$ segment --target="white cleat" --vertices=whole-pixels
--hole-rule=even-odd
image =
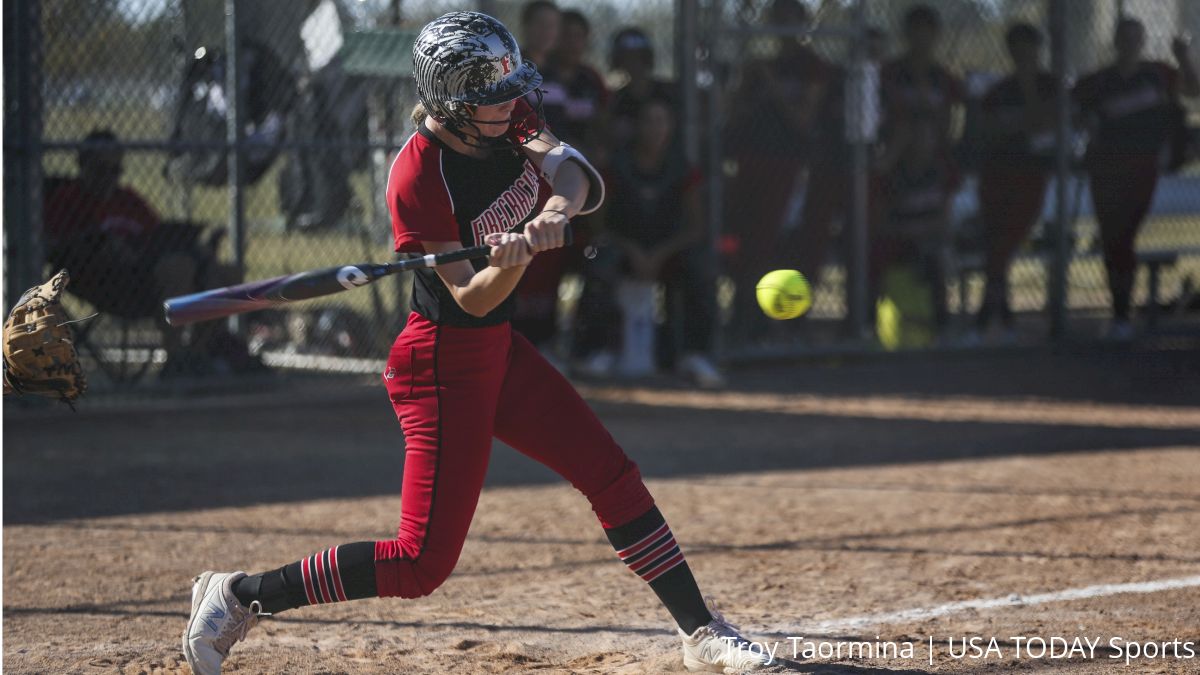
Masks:
[[[764,653],[756,644],[752,649],[750,642],[740,635],[736,626],[729,623],[717,609],[710,604],[710,612],[713,618],[710,623],[697,629],[693,634],[688,635],[679,630],[682,639],[683,661],[687,671],[724,673],[728,675],[754,670],[775,664],[772,657]]]
[[[249,608],[242,606],[232,591],[232,584],[247,575],[243,572],[223,573],[208,571],[196,577],[193,584],[191,614],[182,641],[184,655],[195,675],[218,675],[232,645],[244,638],[251,627],[257,624],[259,616],[264,615],[258,602],[254,600]]]

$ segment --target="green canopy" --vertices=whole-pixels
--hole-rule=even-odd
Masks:
[[[344,70],[349,74],[372,77],[405,78],[412,75],[412,46],[418,34],[414,31],[381,29],[348,32],[344,37],[341,53]]]

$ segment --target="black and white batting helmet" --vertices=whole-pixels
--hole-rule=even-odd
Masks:
[[[543,79],[533,63],[523,60],[515,38],[501,22],[490,16],[478,12],[458,11],[443,15],[424,26],[416,39],[413,49],[413,72],[418,95],[427,113],[461,138],[463,128],[475,126],[472,117],[476,106],[500,105],[536,91]],[[540,118],[540,96],[533,112]],[[472,140],[482,140],[478,134]]]

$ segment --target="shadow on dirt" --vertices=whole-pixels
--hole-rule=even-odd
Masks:
[[[905,395],[928,396],[1033,397],[1082,402],[1176,405],[1197,402],[1192,383],[1200,378],[1200,353],[1194,343],[1190,348],[1157,351],[1099,344],[1079,344],[1066,347],[1058,354],[1045,350],[1016,349],[1005,351],[882,355],[872,358],[826,360],[824,365],[799,369],[783,365],[779,369],[757,368],[738,378],[738,387],[764,391],[779,390],[780,373],[802,373],[802,378],[788,378],[798,393],[833,395]]]
[[[77,414],[6,415],[4,422],[4,520],[6,524],[344,497],[399,494],[404,450],[399,426],[384,391],[374,388],[328,401],[280,401],[253,407],[223,404],[148,411],[86,409]],[[1002,422],[950,422],[721,411],[599,403],[596,410],[648,478],[659,478],[952,460],[1015,455],[1195,445],[1198,430],[1077,426]],[[753,371],[734,377],[736,390],[854,395],[908,393],[997,397],[1051,397],[1067,401],[1197,406],[1194,384],[1200,375],[1195,353],[1102,352],[1072,357],[1006,356],[862,363],[841,367],[809,366]],[[560,481],[551,471],[498,444],[488,475],[489,486],[537,484]],[[912,489],[906,486],[845,486],[849,489]]]
[[[1082,524],[1103,528],[1106,521],[1134,516],[1144,518],[1172,514],[1194,514],[1200,512],[1200,506],[1185,503],[1181,505],[1163,505],[1140,508],[1113,508],[1087,512],[978,522],[968,525],[956,523],[943,526],[910,528],[874,533],[855,533],[816,537],[774,539],[743,545],[732,545],[700,538],[688,542],[687,556],[698,559],[705,556],[768,551],[789,551],[839,552],[870,556],[900,553],[939,559],[947,556],[1035,561],[1072,560],[1134,562],[1150,561],[1193,565],[1200,564],[1200,556],[1111,552],[1066,552],[1029,547],[1016,550],[983,550],[966,547],[936,547],[896,544],[897,540],[972,532],[985,535],[994,531],[1042,525]],[[69,520],[56,522],[53,527],[78,529],[81,533],[118,532],[308,536],[335,539],[369,540],[380,533],[367,529],[361,532],[307,528],[231,527],[196,525],[160,524],[140,519],[135,522],[97,522],[93,520]],[[471,533],[468,540],[485,543],[518,543],[522,545],[568,545],[597,547],[597,557],[536,565],[491,566],[456,571],[456,577],[480,576],[490,578],[534,572],[555,572],[592,566],[603,567],[612,565],[612,559],[595,536],[574,538],[544,537],[532,532],[512,537]]]

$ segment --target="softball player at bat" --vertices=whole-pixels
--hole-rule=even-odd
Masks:
[[[737,647],[746,641],[716,610],[707,606],[669,527],[631,461],[568,382],[510,324],[514,289],[534,254],[563,246],[569,218],[596,210],[604,196],[603,182],[584,157],[543,128],[537,88],[542,78],[531,62],[523,61],[514,38],[500,22],[482,13],[452,12],[424,26],[414,45],[414,75],[421,105],[414,113],[417,130],[393,161],[387,193],[397,252],[435,253],[483,243],[493,246],[490,261],[460,262],[415,273],[412,316],[392,347],[383,378],[406,439],[400,526],[394,539],[341,544],[262,574],[204,572],[195,579],[183,647],[188,663],[200,675],[218,673],[231,648],[263,616],[304,606],[380,596],[411,598],[429,595],[448,578],[456,564],[482,488],[493,436],[553,469],[572,483],[589,501],[619,559],[651,586],[679,627],[685,666],[692,670],[746,670],[770,663],[769,658]]]

